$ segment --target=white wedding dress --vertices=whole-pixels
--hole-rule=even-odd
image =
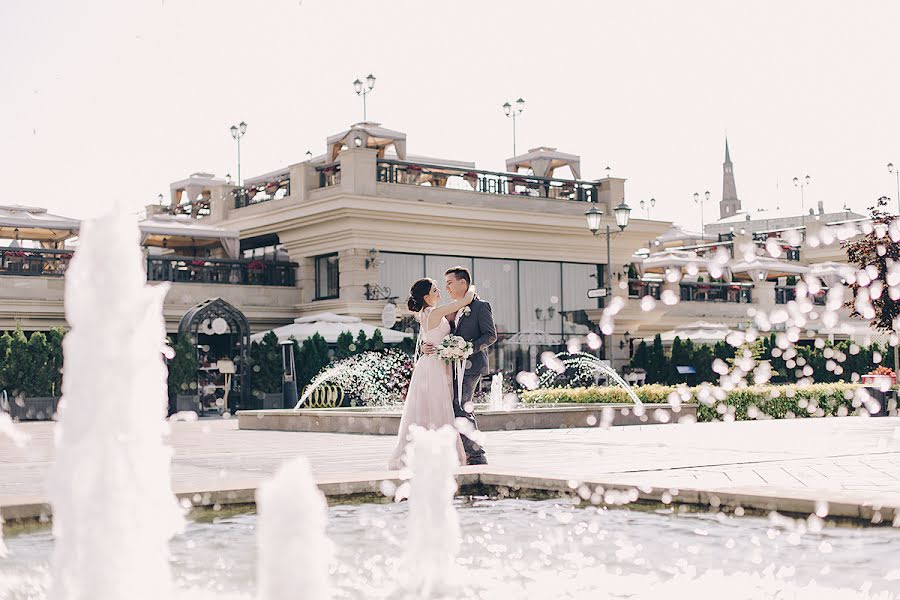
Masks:
[[[430,356],[422,355],[418,359],[414,367],[405,402],[399,430],[397,444],[388,462],[388,469],[395,470],[404,467],[404,457],[409,439],[409,429],[413,425],[435,430],[447,425],[454,427],[455,418],[453,408],[452,374],[448,365],[435,355]],[[419,316],[420,327],[423,332],[420,337],[422,341],[438,346],[451,330],[450,325],[446,318],[442,318],[439,324],[431,330],[426,330],[429,314],[433,308],[426,308]],[[466,465],[466,458],[461,439],[457,436],[457,453],[460,465]]]

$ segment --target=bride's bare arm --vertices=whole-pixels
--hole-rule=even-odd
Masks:
[[[428,318],[427,329],[431,329],[437,326],[442,318],[459,310],[469,305],[475,297],[475,286],[469,286],[466,295],[462,298],[446,305],[435,307],[430,313]]]

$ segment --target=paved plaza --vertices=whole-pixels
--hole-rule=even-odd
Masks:
[[[845,418],[621,427],[606,429],[583,429],[492,432],[485,434],[490,462],[488,467],[466,467],[463,472],[571,481],[629,485],[660,489],[687,489],[726,494],[818,500],[864,506],[900,507],[900,418]],[[377,480],[397,476],[383,468],[395,441],[389,436],[237,430],[235,419],[172,423],[171,442],[175,450],[172,472],[173,486],[178,494],[220,490],[252,490],[283,461],[301,453],[311,460],[316,477],[322,482]],[[45,480],[53,458],[53,423],[19,423],[19,428],[32,437],[24,448],[17,448],[6,438],[0,438],[0,506],[46,503]]]

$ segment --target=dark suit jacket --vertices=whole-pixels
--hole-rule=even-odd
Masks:
[[[473,343],[473,353],[469,359],[471,365],[467,370],[466,375],[476,374],[483,375],[489,372],[488,358],[486,350],[497,341],[497,334],[490,304],[481,300],[476,297],[469,306],[471,313],[465,316],[458,315],[456,326],[451,322],[453,333]]]

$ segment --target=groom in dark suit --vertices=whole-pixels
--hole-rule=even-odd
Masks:
[[[482,300],[477,295],[470,305],[454,314],[448,316],[452,333],[472,343],[474,352],[467,360],[462,385],[462,398],[458,394],[459,388],[454,369],[453,393],[454,397],[453,408],[456,417],[465,419],[470,422],[473,430],[477,430],[477,424],[473,415],[474,405],[474,394],[479,387],[483,375],[489,373],[487,349],[497,341],[496,329],[490,304]],[[446,270],[445,275],[445,286],[450,297],[455,300],[464,297],[471,283],[471,274],[465,267],[459,266]],[[484,449],[467,435],[461,434],[468,465],[478,465],[487,464]]]

